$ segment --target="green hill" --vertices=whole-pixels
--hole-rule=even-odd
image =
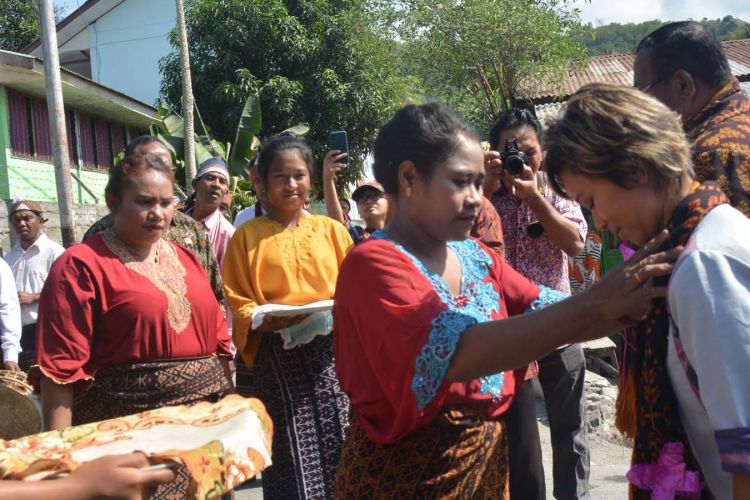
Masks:
[[[666,21],[654,20],[636,24],[632,23],[625,24],[613,23],[596,27],[590,24],[584,29],[583,42],[586,46],[590,55],[594,56],[614,53],[633,52],[641,39],[659,27],[667,23]],[[716,33],[718,38],[722,41],[746,38],[750,38],[750,23],[727,15],[722,19],[709,20],[704,18],[701,22],[708,24]]]

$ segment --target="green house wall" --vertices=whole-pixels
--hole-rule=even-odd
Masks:
[[[22,195],[36,201],[48,202],[57,200],[54,166],[51,162],[13,156],[11,148],[10,120],[6,88],[0,85],[0,199],[11,199],[18,195]],[[72,170],[81,181],[83,185],[74,178],[71,179],[73,192],[74,204],[104,204],[104,188],[108,179],[107,172],[84,169],[73,164]],[[97,200],[87,192],[84,186],[96,195]]]

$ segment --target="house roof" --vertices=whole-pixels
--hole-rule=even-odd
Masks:
[[[633,86],[633,67],[635,55],[631,53],[623,53],[591,57],[582,67],[573,69],[568,71],[559,90],[542,85],[531,92],[527,99],[536,105],[567,99],[583,85],[594,82],[603,82]],[[741,81],[750,81],[750,39],[721,42],[727,56],[732,73]]]
[[[131,126],[147,129],[151,122],[159,120],[155,108],[122,93],[99,84],[71,71],[61,68],[61,77],[63,100],[67,106],[84,110],[88,113],[110,118],[116,118],[118,122]],[[44,65],[41,59],[29,55],[0,50],[0,84],[32,96],[46,99],[45,74]]]
[[[56,25],[58,41],[58,46],[62,46],[90,25],[126,0],[88,0]],[[21,50],[21,53],[42,56],[41,39],[37,38]]]

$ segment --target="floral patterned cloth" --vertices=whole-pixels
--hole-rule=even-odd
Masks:
[[[564,252],[544,233],[534,239],[527,234],[527,227],[536,221],[536,217],[527,203],[502,190],[493,196],[493,203],[502,221],[505,247],[505,257],[507,262],[520,273],[537,283],[562,292],[570,294],[568,259]],[[550,187],[545,174],[540,172],[542,179],[542,191],[548,202],[562,215],[575,223],[583,241],[587,232],[587,225],[579,205],[556,194]]]
[[[271,464],[270,450],[273,431],[272,423],[262,403],[256,399],[247,399],[237,395],[231,395],[214,404],[202,402],[192,406],[166,407],[129,416],[34,435],[11,441],[0,441],[0,479],[40,480],[71,472],[81,464],[106,455],[143,451],[152,463],[174,462],[186,466],[193,480],[190,490],[196,499],[216,498],[248,480]]]

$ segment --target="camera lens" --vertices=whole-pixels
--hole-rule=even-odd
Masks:
[[[523,171],[524,161],[517,155],[511,155],[505,160],[505,165],[509,172],[514,176],[519,176]]]

